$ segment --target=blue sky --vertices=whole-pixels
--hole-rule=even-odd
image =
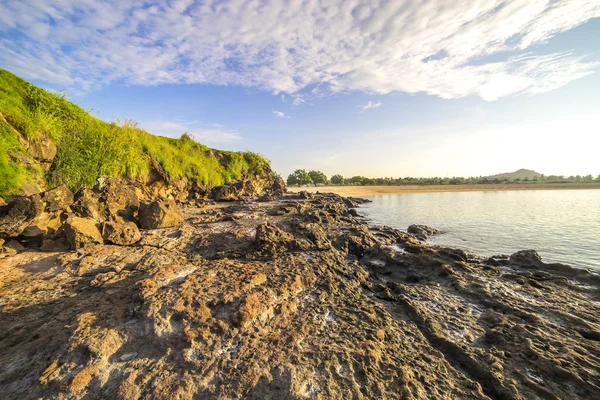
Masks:
[[[600,174],[598,157],[600,116],[600,6],[599,0],[555,1],[512,0],[502,1],[388,1],[371,0],[325,1],[181,1],[143,2],[80,0],[26,1],[0,1],[0,66],[47,88],[66,91],[70,99],[104,119],[124,118],[135,120],[152,133],[178,137],[186,131],[213,148],[257,151],[272,160],[275,170],[286,176],[296,168],[321,169],[327,174],[379,176],[429,176],[484,175],[529,167],[547,174]]]

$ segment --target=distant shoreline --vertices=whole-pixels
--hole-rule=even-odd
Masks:
[[[421,193],[448,192],[465,192],[488,191],[540,190],[573,190],[600,189],[600,183],[578,183],[564,184],[484,184],[462,185],[410,185],[388,186],[329,186],[307,187],[288,187],[288,192],[298,192],[302,191],[315,192],[331,192],[345,196],[379,194],[398,194]]]

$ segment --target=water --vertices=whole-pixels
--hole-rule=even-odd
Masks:
[[[536,249],[545,262],[559,262],[579,267],[600,270],[600,190],[534,190],[529,191],[459,192],[404,194],[387,194],[364,196],[374,202],[361,205],[360,212],[374,224],[385,225],[404,230],[411,224],[424,224],[442,230],[444,234],[430,238],[429,243],[461,248],[479,255],[511,254],[521,249]]]

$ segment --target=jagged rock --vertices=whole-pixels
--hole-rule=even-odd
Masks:
[[[64,184],[53,189],[44,192],[40,194],[41,198],[45,203],[45,212],[51,212],[64,210],[72,204],[74,200],[73,194]]]
[[[126,221],[132,221],[140,206],[140,202],[138,197],[134,188],[118,178],[103,176],[98,179],[98,184],[94,187],[94,191],[99,194],[100,210],[106,220],[113,219],[116,215]]]
[[[280,177],[276,177],[278,178],[275,178],[271,186],[271,194],[274,196],[281,196],[285,194],[286,192],[286,188],[285,181]]]
[[[311,199],[314,197],[313,194],[307,191],[301,191],[298,193],[298,197],[301,199]]]
[[[538,267],[543,265],[541,258],[535,250],[522,250],[515,253],[510,256],[509,263],[511,266],[530,267]]]
[[[65,221],[64,228],[66,237],[70,244],[72,249],[78,249],[88,244],[101,244],[104,242],[101,234],[97,226],[97,222],[95,219],[72,216]]]
[[[116,222],[104,222],[102,231],[103,237],[107,241],[114,244],[127,246],[138,242],[141,238],[140,232],[136,224],[132,222],[126,222],[122,223]]]
[[[429,227],[425,225],[419,225],[413,224],[408,227],[407,232],[414,235],[419,239],[423,241],[426,240],[429,236],[436,235],[442,232],[434,228]]]
[[[9,204],[0,208],[0,233],[8,237],[15,237],[21,235],[28,237],[33,237],[47,234],[50,228],[53,232],[58,228],[56,223],[58,216],[61,212],[69,207],[73,200],[73,196],[70,190],[65,186],[59,186],[55,188],[39,194],[35,194],[27,197],[19,197]]]
[[[309,248],[310,244],[305,240],[296,240],[293,234],[285,231],[270,223],[265,223],[260,225],[256,229],[255,242],[260,252],[267,255],[275,255],[287,251],[292,251]]]
[[[80,190],[77,194],[75,202],[72,204],[71,208],[78,216],[83,217],[92,218],[100,221],[104,219],[104,213],[100,212],[99,195],[92,190],[87,188],[85,188]]]
[[[233,183],[217,187],[212,190],[211,196],[217,201],[235,201],[239,200],[243,197],[250,196],[256,196],[262,194],[267,186],[267,181],[264,179],[245,179]]]
[[[0,234],[9,237],[19,236],[28,225],[29,222],[44,211],[44,203],[40,195],[36,194],[26,197],[19,197],[8,205],[4,206],[0,209]]]
[[[163,199],[148,203],[143,203],[139,210],[139,216],[140,226],[144,229],[156,229],[177,226],[183,222],[183,216],[177,205],[173,199]]]
[[[48,239],[43,240],[41,248],[42,251],[55,252],[59,252],[68,251],[71,247],[70,243],[65,236],[64,238],[59,238],[54,240]]]
[[[505,255],[496,255],[489,257],[486,261],[487,264],[495,266],[504,266],[509,264],[509,256]]]
[[[262,196],[261,196],[256,200],[259,202],[266,202],[273,201],[275,198],[273,196],[266,194]]]
[[[56,145],[48,138],[44,135],[40,135],[40,137],[35,140],[30,141],[27,150],[35,159],[43,163],[51,163],[54,159],[56,155],[57,151]]]

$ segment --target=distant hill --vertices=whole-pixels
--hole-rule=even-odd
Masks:
[[[487,179],[492,180],[497,179],[502,180],[506,179],[510,180],[514,180],[518,179],[522,180],[526,178],[530,180],[541,177],[543,175],[535,171],[526,169],[520,169],[516,171],[509,173],[504,173],[488,176]]]

